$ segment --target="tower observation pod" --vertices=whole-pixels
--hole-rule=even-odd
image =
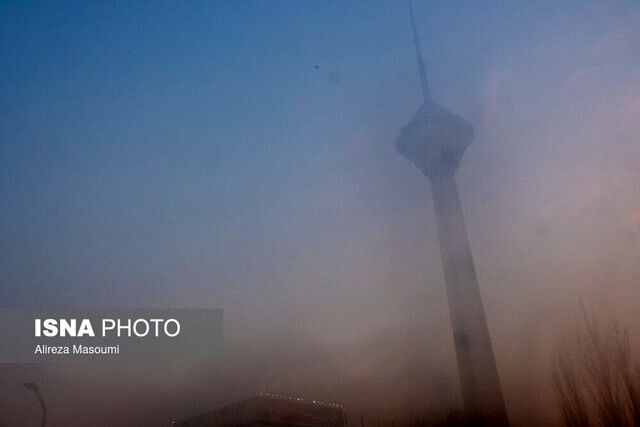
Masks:
[[[456,182],[454,176],[463,155],[473,138],[474,132],[471,124],[431,100],[419,39],[412,10],[409,2],[410,13],[424,102],[397,137],[396,144],[398,152],[416,166],[430,181],[449,308],[465,415],[474,425],[507,426],[508,420],[492,347],[460,204]]]

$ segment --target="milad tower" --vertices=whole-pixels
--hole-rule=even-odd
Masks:
[[[419,40],[412,9],[409,3],[419,73],[422,86],[423,103],[397,137],[396,144],[399,153],[415,165],[430,181],[451,321],[465,415],[467,419],[477,425],[507,426],[508,421],[489,333],[478,285],[471,251],[464,223],[456,182],[454,176],[464,153],[474,136],[473,127],[468,122],[437,104],[431,99]]]

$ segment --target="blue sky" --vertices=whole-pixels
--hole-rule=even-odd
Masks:
[[[165,285],[189,293],[190,280],[209,281],[216,276],[216,260],[225,259],[225,243],[241,245],[256,232],[273,241],[277,224],[298,220],[282,208],[327,181],[346,186],[359,185],[356,167],[338,168],[337,163],[355,135],[372,139],[388,152],[392,145],[392,132],[419,102],[406,5],[395,2],[201,2],[190,5],[172,4],[73,2],[60,4],[26,3],[2,5],[1,105],[2,141],[3,246],[6,253],[1,299],[10,305],[53,304],[137,304],[152,296],[154,274],[170,274],[181,266],[188,271],[200,270],[198,277],[167,279]],[[569,6],[498,3],[444,3],[415,4],[435,97],[455,102],[463,99],[462,114],[477,111],[484,70],[519,45],[532,46],[531,34],[549,24],[549,16],[570,11]],[[124,292],[105,292],[104,287]],[[181,303],[195,303],[187,297]]]

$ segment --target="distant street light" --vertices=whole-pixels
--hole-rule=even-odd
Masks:
[[[34,392],[41,406],[42,410],[42,419],[41,426],[44,427],[46,426],[46,406],[44,401],[41,395],[40,394],[37,384],[33,383],[24,383],[23,385],[29,390]]]

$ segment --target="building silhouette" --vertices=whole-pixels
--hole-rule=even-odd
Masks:
[[[339,405],[314,401],[310,401],[295,397],[278,396],[271,394],[262,394],[173,423],[179,427],[229,426],[240,427],[262,426],[291,427],[309,427],[313,426],[344,427],[346,418],[343,409]]]

